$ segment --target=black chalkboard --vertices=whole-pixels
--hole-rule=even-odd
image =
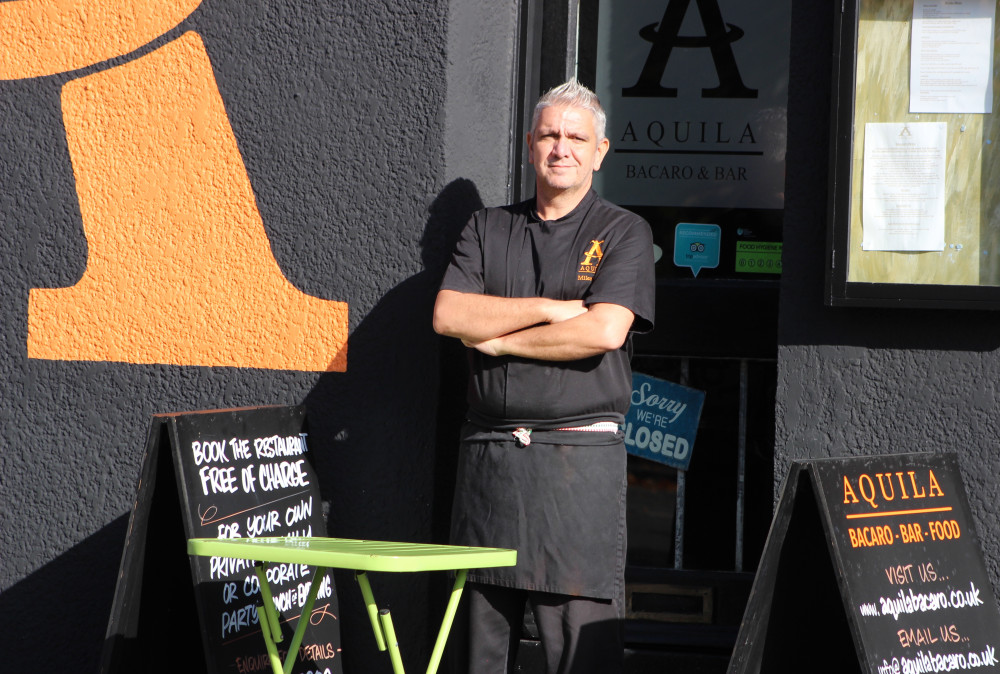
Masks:
[[[793,463],[786,479],[729,666],[729,674],[783,673],[794,671],[881,674],[946,671],[1000,672],[996,649],[1000,643],[1000,616],[954,454],[902,454],[885,456],[811,460]]]
[[[270,671],[257,616],[260,590],[251,561],[187,556],[185,539],[199,537],[326,536],[318,482],[309,460],[308,434],[304,408],[283,406],[154,415],[127,537],[102,660],[102,672],[167,671],[204,672],[211,674]],[[342,673],[337,597],[331,573],[322,582],[294,672]],[[287,643],[298,619],[312,578],[312,569],[299,565],[275,565],[269,572],[273,597],[281,613]]]

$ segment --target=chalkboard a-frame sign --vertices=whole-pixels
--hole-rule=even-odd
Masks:
[[[102,657],[101,672],[190,672],[212,674],[235,674],[270,671],[256,611],[262,596],[251,561],[187,556],[186,539],[195,537],[326,536],[318,482],[310,463],[305,411],[302,406],[275,406],[161,415],[152,417],[136,498],[130,520]],[[331,574],[325,577],[293,672],[342,673],[337,597]],[[312,570],[302,565],[274,565],[269,572],[273,598],[281,614],[288,644],[309,589]]]
[[[1000,644],[1000,617],[954,454],[904,454],[887,456],[813,460],[793,463],[786,478],[727,674],[806,672],[893,674],[954,671],[1000,672],[997,649]]]

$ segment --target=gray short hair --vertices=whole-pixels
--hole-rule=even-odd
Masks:
[[[606,115],[596,94],[580,83],[574,78],[549,90],[540,97],[534,109],[531,128],[533,133],[538,121],[542,110],[547,107],[554,106],[563,106],[574,107],[588,110],[593,115],[595,131],[598,143],[605,138]]]

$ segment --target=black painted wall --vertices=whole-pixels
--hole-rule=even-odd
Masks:
[[[831,308],[824,306],[824,275],[827,264],[826,245],[832,37],[834,14],[841,3],[817,3],[810,0],[793,1],[784,252],[779,315],[778,379],[776,413],[775,482],[780,484],[792,459],[925,451],[956,451],[994,588],[1000,584],[1000,509],[996,497],[996,477],[1000,472],[1000,421],[997,413],[1000,396],[996,383],[1000,373],[1000,313],[973,311]]]
[[[311,425],[310,445],[319,471],[331,536],[445,542],[458,427],[465,403],[461,350],[434,335],[429,324],[433,296],[457,230],[474,208],[508,199],[511,90],[517,10],[515,0],[484,4],[472,0],[320,3],[301,0],[205,0],[187,19],[145,51],[192,30],[204,40],[276,260],[289,281],[304,293],[349,304],[350,328],[347,371],[328,373],[29,359],[26,350],[28,292],[31,288],[72,286],[86,267],[87,251],[59,107],[60,88],[81,72],[0,82],[0,390],[0,630],[5,670],[42,669],[53,672],[96,671],[150,416],[154,413],[268,404],[307,404]],[[444,578],[373,579],[376,594],[390,599],[408,667],[425,661],[442,604]],[[339,577],[346,672],[389,672],[388,657],[377,651],[352,579]]]

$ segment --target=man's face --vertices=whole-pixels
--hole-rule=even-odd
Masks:
[[[529,160],[535,167],[538,191],[546,196],[554,196],[560,193],[587,191],[591,185],[593,172],[599,168],[610,143],[606,138],[597,140],[592,112],[584,109],[566,106],[550,106],[542,109],[535,129],[527,137]]]

